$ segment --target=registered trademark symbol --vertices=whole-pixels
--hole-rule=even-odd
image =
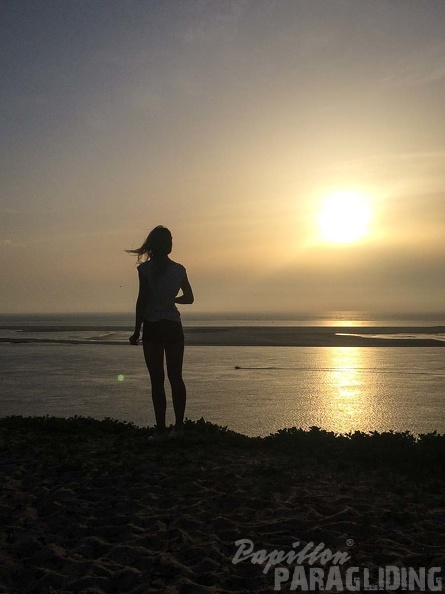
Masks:
[[[354,544],[354,540],[352,539],[347,539],[346,543],[348,547],[352,547]]]

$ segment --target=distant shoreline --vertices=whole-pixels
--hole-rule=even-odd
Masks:
[[[187,344],[198,346],[268,346],[321,347],[445,347],[445,342],[434,338],[434,334],[445,333],[445,327],[421,327],[368,327],[364,328],[350,327],[317,327],[225,327],[185,328],[185,333]],[[398,334],[402,335],[413,334],[431,335],[431,338],[392,338]],[[374,335],[389,334],[391,338],[374,337]]]
[[[345,347],[445,347],[445,326],[428,327],[398,326],[376,326],[372,327],[342,326],[300,326],[296,327],[282,326],[224,326],[188,327],[184,323],[184,331],[187,344],[193,346],[246,346]],[[0,338],[0,342],[19,343],[95,344],[121,345],[127,344],[127,340],[100,340],[84,338],[47,338],[27,336],[36,333],[51,333],[53,336],[59,332],[86,332],[91,331],[132,332],[132,326],[100,326],[96,325],[86,326],[32,326],[26,327],[22,326],[0,326],[0,330],[23,331],[16,336]]]

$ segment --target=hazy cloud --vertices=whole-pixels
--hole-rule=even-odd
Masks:
[[[445,217],[445,86],[445,2],[370,2],[350,0],[234,1],[153,2],[102,0],[91,2],[52,1],[7,3],[2,11],[0,43],[3,57],[0,100],[5,115],[0,130],[6,150],[1,174],[6,207],[0,211],[1,256],[5,279],[0,309],[51,309],[56,293],[63,307],[89,309],[105,302],[108,309],[133,308],[134,262],[123,250],[138,245],[157,223],[172,227],[175,250],[172,257],[184,262],[196,284],[196,310],[235,308],[263,310],[373,306],[380,309],[407,301],[424,309],[445,299],[443,282]],[[320,197],[334,190],[352,187],[369,193],[373,210],[372,232],[365,242],[340,249],[321,243],[316,226]],[[110,282],[126,287],[116,296],[109,295]],[[26,259],[29,273],[24,280],[21,268]]]

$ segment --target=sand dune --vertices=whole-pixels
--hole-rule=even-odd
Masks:
[[[251,539],[256,548],[290,550],[293,542],[324,544],[332,550],[349,553],[349,565],[373,568],[383,565],[441,566],[445,549],[445,506],[443,474],[427,478],[377,465],[371,471],[340,459],[335,461],[304,455],[296,449],[293,456],[242,440],[226,438],[204,425],[199,434],[189,433],[188,440],[154,446],[147,442],[147,430],[98,431],[99,421],[93,423],[94,431],[76,421],[67,421],[57,429],[44,429],[44,424],[14,423],[0,425],[2,450],[1,477],[3,486],[0,511],[3,527],[0,572],[0,592],[117,592],[148,593],[273,592],[273,569],[264,575],[262,566],[247,560],[233,565],[237,539]]]

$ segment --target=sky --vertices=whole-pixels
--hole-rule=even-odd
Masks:
[[[160,223],[172,229],[173,259],[185,265],[195,294],[194,312],[302,312],[340,310],[436,312],[445,310],[445,2],[439,0],[115,0],[0,0],[0,126],[1,148],[0,171],[0,313],[87,312],[132,312],[137,292],[136,259],[124,250],[139,247],[151,229]],[[358,236],[348,240],[350,229],[361,229],[353,201],[365,204],[367,220]],[[323,232],[319,224],[324,212],[331,233]],[[335,196],[352,196],[347,208]],[[326,217],[326,202],[334,206]]]

